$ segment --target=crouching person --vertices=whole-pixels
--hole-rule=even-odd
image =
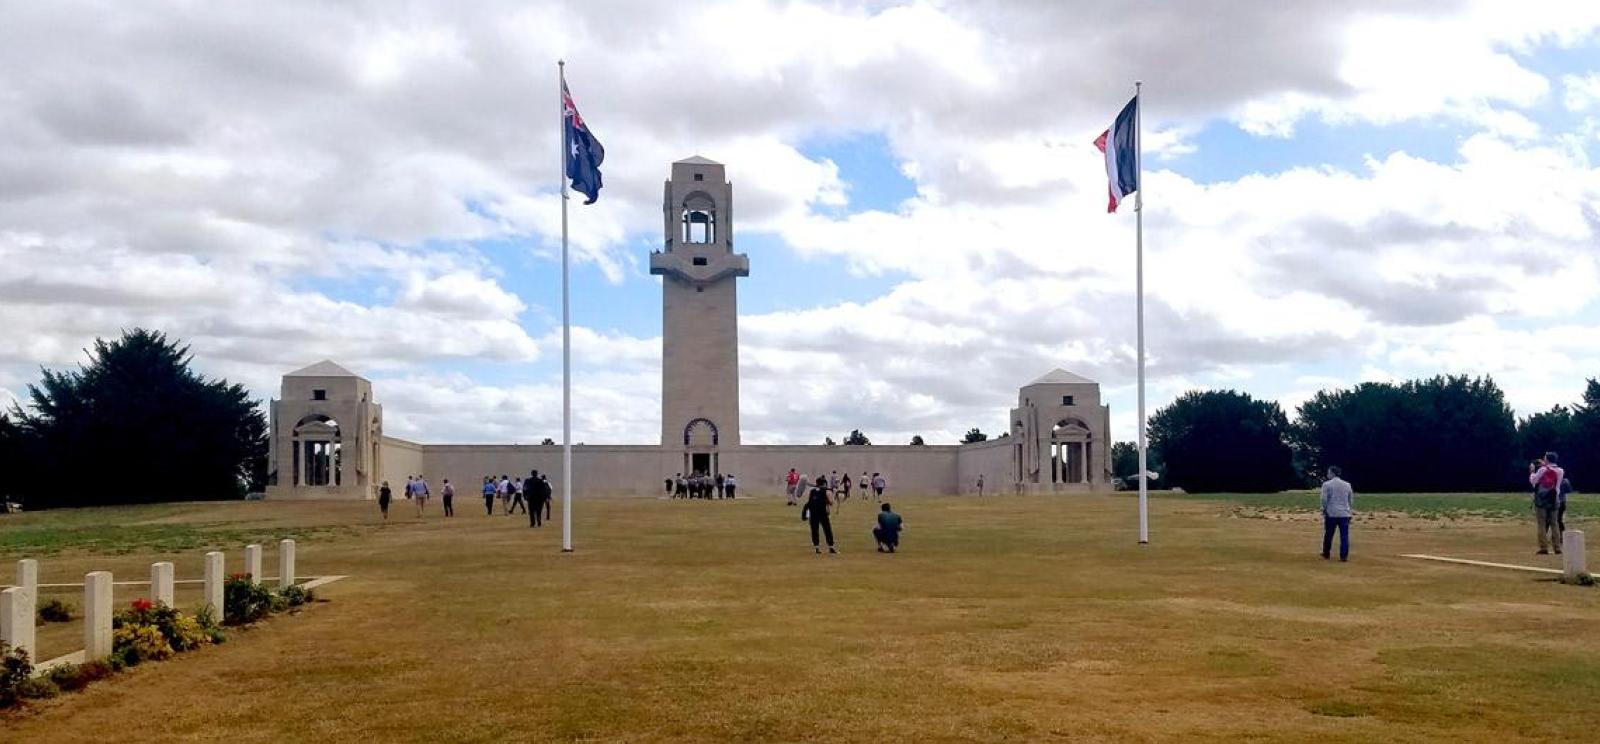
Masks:
[[[878,524],[873,530],[874,537],[878,544],[878,552],[895,553],[898,546],[900,533],[902,528],[902,517],[893,512],[889,503],[884,503],[877,518]]]

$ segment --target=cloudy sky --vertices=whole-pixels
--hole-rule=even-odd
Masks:
[[[736,246],[753,265],[739,292],[745,441],[810,443],[860,427],[878,442],[952,442],[970,426],[999,431],[1018,386],[1058,365],[1102,382],[1119,440],[1134,434],[1134,215],[1105,215],[1104,168],[1091,142],[1145,80],[1147,314],[1152,408],[1193,387],[1231,387],[1293,405],[1321,387],[1448,373],[1493,374],[1521,415],[1574,399],[1600,360],[1600,3],[1348,0],[1167,2],[658,3],[591,0],[566,3],[8,3],[0,8],[0,399],[22,395],[40,368],[76,365],[90,341],[136,325],[161,329],[192,344],[200,369],[275,396],[281,373],[329,357],[374,380],[390,434],[428,442],[531,441],[560,433],[560,321],[556,59],[566,58],[573,96],[608,152],[600,202],[572,208],[576,440],[651,443],[659,431],[660,289],[646,258],[659,245],[661,185],[671,161],[697,153],[727,164],[737,200]]]

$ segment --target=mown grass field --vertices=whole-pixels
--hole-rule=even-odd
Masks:
[[[1312,495],[1161,497],[1152,500],[1152,544],[1136,545],[1134,499],[1120,495],[1084,497],[903,498],[896,502],[908,525],[902,554],[877,555],[867,534],[873,507],[853,501],[835,519],[843,555],[814,556],[796,510],[771,497],[723,503],[591,498],[575,511],[577,553],[561,555],[559,525],[532,531],[521,518],[489,517],[463,499],[455,519],[417,518],[402,500],[391,523],[378,525],[373,504],[252,503],[196,504],[29,514],[0,518],[0,560],[40,556],[43,581],[72,581],[93,568],[142,579],[151,560],[175,560],[180,578],[198,577],[203,550],[223,548],[236,571],[243,543],[291,535],[300,539],[300,574],[350,574],[321,593],[328,601],[235,634],[229,643],[148,666],[0,719],[0,740],[67,742],[133,737],[153,741],[1237,741],[1454,741],[1589,740],[1600,708],[1600,590],[1560,585],[1531,574],[1431,564],[1397,557],[1411,551],[1556,567],[1555,557],[1535,556],[1525,496],[1359,496],[1352,563],[1323,562]],[[77,623],[48,628],[43,656],[75,650]],[[1568,527],[1594,525],[1600,501],[1575,495]],[[132,586],[118,591],[119,602],[143,594]],[[179,591],[180,605],[197,600],[198,590]]]

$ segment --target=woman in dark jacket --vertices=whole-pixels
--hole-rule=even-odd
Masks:
[[[825,476],[817,476],[814,487],[810,491],[808,500],[802,509],[801,516],[802,521],[809,521],[812,540],[815,552],[820,554],[819,527],[825,536],[829,553],[834,555],[838,552],[834,546],[834,538],[828,511],[831,503]]]
[[[383,481],[378,493],[378,503],[383,519],[387,520],[389,507],[392,496],[392,492],[387,481]]]

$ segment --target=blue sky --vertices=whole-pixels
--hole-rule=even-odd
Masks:
[[[1522,414],[1571,400],[1600,368],[1600,212],[1600,5],[1554,1],[1534,14],[1504,3],[1454,0],[1408,5],[1318,0],[1282,7],[1217,2],[1119,10],[1002,3],[706,3],[687,10],[640,4],[624,18],[587,3],[488,3],[471,11],[425,1],[402,19],[375,9],[302,8],[265,24],[262,9],[166,5],[75,11],[70,4],[30,7],[0,32],[0,120],[14,134],[0,145],[0,397],[19,396],[40,366],[70,367],[91,340],[137,324],[163,328],[193,344],[201,367],[271,397],[282,372],[327,357],[374,378],[395,434],[431,442],[535,440],[559,425],[559,220],[542,153],[555,145],[545,105],[525,92],[554,88],[553,58],[565,58],[577,103],[609,151],[601,203],[572,208],[579,439],[649,442],[659,413],[660,291],[647,257],[660,243],[660,184],[671,161],[697,153],[727,164],[736,195],[736,249],[751,257],[752,275],[739,283],[746,441],[809,442],[860,427],[882,439],[951,440],[973,425],[998,430],[1019,385],[1059,365],[1102,382],[1119,440],[1133,437],[1131,214],[1104,215],[1104,171],[1090,143],[1126,98],[1133,77],[1147,81],[1147,295],[1152,409],[1193,387],[1233,387],[1292,406],[1320,387],[1448,373],[1493,375]],[[1159,13],[1178,23],[1126,24],[1125,13]],[[154,29],[138,44],[117,29]],[[1426,50],[1394,40],[1429,37]],[[1189,33],[1202,22],[1228,34]],[[1107,76],[1108,49],[1123,67]]]

